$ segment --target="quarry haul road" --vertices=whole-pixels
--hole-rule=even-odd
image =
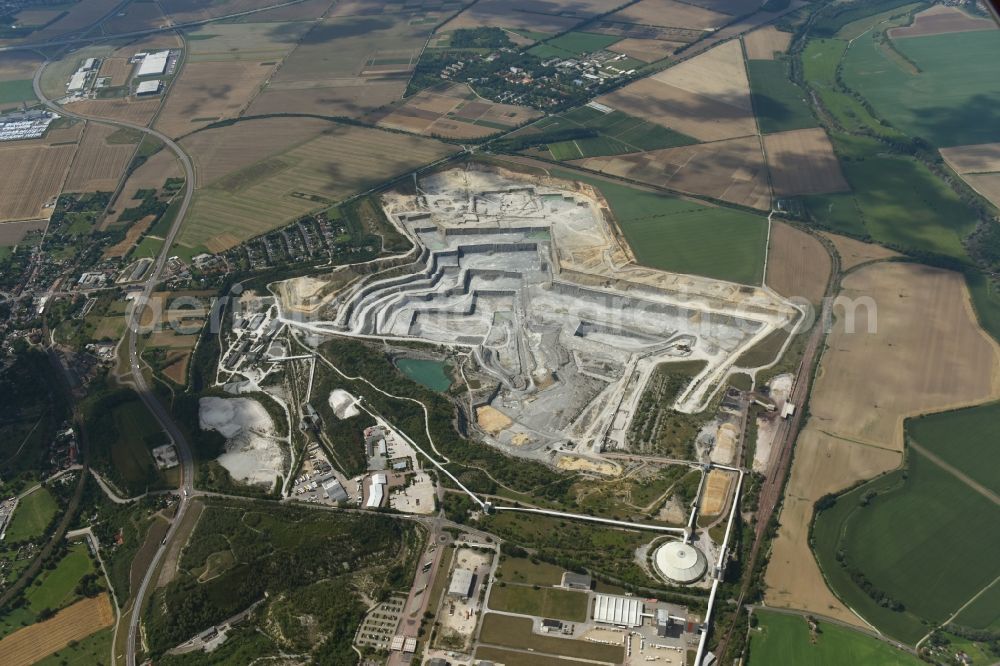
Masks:
[[[158,139],[177,156],[184,170],[186,181],[183,197],[176,216],[167,234],[161,251],[150,270],[141,293],[133,302],[127,331],[129,366],[135,390],[177,448],[181,466],[181,490],[178,509],[165,538],[154,555],[137,591],[130,615],[127,639],[126,662],[128,666],[136,666],[136,640],[143,602],[154,574],[164,554],[169,547],[187,511],[194,478],[193,458],[186,438],[163,405],[151,391],[141,370],[136,341],[142,313],[162,273],[174,242],[183,222],[193,196],[194,182],[194,170],[190,158],[170,137],[154,129],[128,122],[89,116],[68,111],[45,96],[40,85],[41,76],[50,61],[46,60],[37,68],[32,81],[35,94],[44,106],[63,116],[134,130]],[[112,644],[112,661],[115,661],[114,648]]]

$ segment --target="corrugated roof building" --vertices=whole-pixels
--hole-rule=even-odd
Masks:
[[[642,601],[636,598],[619,596],[598,594],[595,601],[593,619],[599,623],[628,627],[637,627],[642,625],[642,615],[644,607]]]

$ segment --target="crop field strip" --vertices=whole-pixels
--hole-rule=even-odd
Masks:
[[[767,231],[766,219],[762,216],[662,194],[642,191],[620,184],[585,176],[580,173],[555,168],[550,170],[554,176],[586,182],[598,189],[608,201],[617,222],[640,264],[667,271],[700,275],[745,284],[760,284],[763,278]]]
[[[845,192],[850,189],[843,176],[831,142],[822,128],[787,131],[764,135],[763,140],[774,196],[779,197]]]
[[[108,138],[115,134],[117,128],[89,121],[85,130],[64,187],[64,191],[75,192],[114,191],[125,171],[136,148],[136,143],[109,143]]]
[[[340,127],[291,150],[233,173],[198,192],[189,218],[179,237],[180,244],[195,247],[214,241],[212,249],[218,251],[286,223],[307,212],[333,203],[384,180],[387,174],[397,175],[441,158],[454,151],[453,147],[432,140],[356,127]]]
[[[912,655],[903,652],[871,636],[821,620],[819,631],[814,635],[804,617],[760,610],[753,612],[759,623],[758,629],[751,629],[748,666],[800,666],[807,663],[813,666],[841,666],[845,664],[869,664],[881,666],[918,666],[924,662]]]
[[[0,170],[7,175],[0,184],[0,222],[48,217],[53,209],[43,209],[43,205],[58,195],[62,188],[77,148],[76,142],[69,145],[46,146],[32,145],[0,145]]]
[[[998,395],[999,358],[997,344],[980,329],[968,303],[963,278],[955,273],[910,264],[876,263],[853,272],[843,280],[843,294],[849,298],[871,297],[878,305],[878,325],[875,334],[866,333],[868,315],[859,309],[854,321],[855,333],[846,333],[846,319],[842,315],[833,331],[809,405],[813,418],[799,437],[782,509],[779,531],[766,575],[768,605],[812,611],[854,624],[861,622],[830,591],[814,562],[808,538],[814,503],[822,497],[899,467],[904,446],[903,417],[988,400]],[[821,561],[833,557],[835,552],[819,545],[815,552]],[[887,630],[874,615],[862,612],[866,619]],[[904,546],[917,551],[922,545],[911,541]],[[866,559],[855,560],[863,570]]]
[[[766,167],[759,137],[749,136],[741,138],[702,143],[641,153],[583,159],[572,162],[588,169],[683,192],[701,195],[761,210],[769,210],[771,201]]]
[[[103,593],[95,597],[82,600],[57,613],[54,617],[24,628],[0,640],[0,654],[5,654],[5,665],[10,666],[28,666],[37,662],[41,659],[114,623],[114,614],[108,594]]]
[[[749,60],[747,64],[754,109],[761,132],[765,134],[816,127],[818,124],[806,99],[808,94],[789,79],[787,65],[783,60]]]

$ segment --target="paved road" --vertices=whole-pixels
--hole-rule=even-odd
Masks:
[[[176,154],[185,172],[186,185],[181,203],[173,223],[165,238],[163,248],[153,264],[140,295],[134,300],[129,316],[129,329],[127,333],[129,362],[133,382],[136,391],[177,448],[181,472],[181,492],[178,510],[164,541],[152,559],[138,590],[130,618],[126,658],[128,666],[135,666],[136,640],[142,605],[157,566],[170,544],[188,508],[189,497],[193,487],[194,470],[193,459],[188,442],[164,406],[151,391],[141,370],[136,340],[142,313],[161,276],[192,199],[195,178],[193,166],[189,157],[170,137],[154,129],[128,122],[94,117],[70,112],[45,97],[40,84],[41,76],[49,61],[36,70],[33,80],[34,93],[46,107],[64,116],[135,130],[159,139],[165,146]]]

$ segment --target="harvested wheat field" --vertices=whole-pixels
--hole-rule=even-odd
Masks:
[[[107,138],[116,132],[115,127],[88,121],[81,143],[63,190],[71,192],[91,192],[98,191],[113,192],[122,178],[136,148],[136,143],[107,143]]]
[[[66,109],[74,113],[91,117],[118,120],[144,126],[148,124],[155,114],[160,104],[160,99],[136,100],[130,97],[110,100],[84,100],[65,105]]]
[[[833,265],[830,256],[822,242],[811,234],[781,222],[773,222],[770,229],[766,278],[765,283],[781,295],[790,298],[802,298],[813,304],[818,304],[824,295]]]
[[[262,62],[279,61],[296,46],[301,38],[310,29],[311,24],[307,22],[289,23],[255,23],[214,23],[201,26],[189,30],[188,62],[244,60]]]
[[[178,241],[190,248],[205,247],[214,252],[222,251],[242,241],[283,225],[312,210],[328,206],[352,194],[384,181],[389,177],[435,161],[455,151],[454,147],[430,139],[351,126],[337,126],[312,140],[228,175],[199,190]]]
[[[273,0],[216,0],[212,2],[206,2],[202,0],[162,0],[158,3],[166,13],[177,23],[181,23],[204,20],[257,9],[278,3]]]
[[[129,63],[127,58],[121,57],[112,57],[102,60],[98,76],[101,77],[110,77],[109,86],[123,86],[127,81],[133,65]]]
[[[770,197],[765,168],[759,140],[755,135],[743,138],[615,156],[587,158],[571,162],[586,168],[684,192],[702,195],[762,210],[770,210]]]
[[[0,54],[0,80],[6,81],[32,79],[35,70],[44,60],[36,53],[28,51],[11,51]]]
[[[164,16],[156,2],[130,2],[124,8],[106,21],[103,26],[106,33],[118,34],[161,27],[165,23]]]
[[[227,127],[208,129],[186,136],[181,142],[182,147],[193,159],[198,187],[202,187],[222,177],[251,165],[270,156],[284,151],[318,137],[325,131],[339,127],[329,121],[313,118],[298,118],[293,124],[282,118],[261,118],[241,121]]]
[[[843,176],[831,143],[822,127],[769,134],[763,137],[765,151],[775,196],[784,197],[812,194],[821,194],[848,191],[849,186]]]
[[[780,31],[773,26],[770,25],[754,30],[743,37],[747,59],[775,60],[776,54],[785,54],[790,44],[793,33]]]
[[[77,147],[73,144],[54,146],[30,146],[0,145],[0,172],[6,175],[0,182],[0,222],[7,221],[50,217],[54,207],[45,207],[45,203],[51,203],[60,192]]]
[[[65,647],[74,641],[78,641],[114,623],[114,613],[107,593],[103,593],[95,597],[82,600],[60,611],[53,618],[20,629],[0,640],[0,655],[3,655],[5,666],[28,666]]]
[[[683,46],[683,42],[664,41],[656,39],[634,38],[626,38],[610,46],[606,50],[625,54],[632,58],[648,63],[663,59],[673,54],[676,49]]]
[[[985,174],[966,174],[961,177],[978,193],[996,206],[1000,208],[1000,173],[989,173]]]
[[[172,351],[167,354],[166,365],[163,370],[163,374],[172,381],[179,385],[185,385],[187,381],[187,370],[191,355],[191,351]]]
[[[890,250],[879,245],[861,242],[855,239],[826,232],[819,233],[832,242],[840,258],[840,267],[843,272],[865,263],[900,256],[897,252]]]
[[[713,30],[730,21],[732,17],[691,4],[674,0],[642,0],[608,16],[604,20],[664,27],[684,28],[702,31]]]
[[[996,24],[988,18],[982,17],[972,17],[956,7],[936,5],[915,15],[912,24],[908,26],[893,28],[889,30],[889,36],[894,39],[899,38],[922,36],[961,32],[996,29]]]
[[[1000,143],[988,143],[953,147],[940,149],[941,155],[951,168],[960,174],[992,172],[1000,172]]]
[[[0,223],[0,247],[13,247],[20,243],[29,232],[38,231],[45,231],[48,221],[41,219],[29,220]]]
[[[512,128],[539,117],[541,113],[530,108],[521,106],[501,104],[480,98],[465,84],[446,84],[435,88],[425,90],[410,97],[401,105],[396,107],[377,121],[378,126],[412,132],[428,136],[439,136],[447,138],[475,138],[484,137],[502,131],[496,125]]]
[[[756,134],[756,125],[752,110],[749,85],[740,42],[733,40],[650,77],[642,79],[601,97],[597,101],[624,112],[684,133],[704,141],[714,141]]]
[[[93,24],[113,10],[117,6],[121,4],[120,0],[87,0],[86,2],[70,3],[64,5],[65,11],[56,13],[57,20],[36,31],[30,32],[26,38],[19,39],[4,39],[0,41],[4,45],[18,41],[34,43],[40,43],[78,30]]]
[[[766,576],[768,604],[823,613],[856,624],[861,622],[827,590],[807,542],[814,502],[826,493],[833,493],[898,466],[902,460],[904,419],[908,416],[978,403],[1000,396],[1000,349],[979,327],[961,274],[913,264],[877,263],[860,269],[844,278],[842,295],[855,300],[870,298],[877,308],[877,332],[868,334],[869,315],[859,307],[853,334],[846,331],[847,318],[839,310],[810,400],[810,421],[798,440],[775,543]]]
[[[719,12],[723,12],[735,16],[741,16],[758,10],[762,3],[758,0],[690,0],[692,4]]]
[[[718,469],[712,469],[708,474],[705,482],[705,486],[701,501],[701,513],[706,516],[715,516],[721,514],[725,509],[733,482],[736,476],[735,472]]]
[[[162,111],[156,121],[156,128],[173,137],[181,136],[216,121],[235,117],[245,110],[254,96],[258,93],[263,82],[273,72],[273,66],[263,66],[258,62],[235,61],[231,62],[193,62],[185,65],[178,80],[173,84]]]

